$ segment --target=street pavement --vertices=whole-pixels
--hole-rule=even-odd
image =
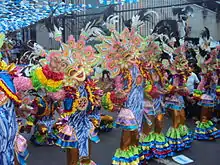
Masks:
[[[191,149],[181,152],[176,155],[182,154],[195,161],[191,165],[220,165],[220,139],[215,141],[193,141]],[[92,159],[99,165],[111,165],[111,159],[114,154],[115,150],[119,147],[120,141],[121,129],[114,129],[108,133],[104,133],[100,134],[100,139],[101,139],[100,143],[92,145]],[[65,152],[61,149],[57,147],[37,147],[30,144],[29,149],[30,155],[28,159],[28,165],[66,165],[66,156]],[[178,165],[170,158],[160,160],[156,159],[152,160],[147,164],[154,165],[160,164],[173,165]],[[165,132],[170,124],[170,120],[167,118],[165,121]],[[187,121],[187,124],[194,129],[195,125],[193,121]]]

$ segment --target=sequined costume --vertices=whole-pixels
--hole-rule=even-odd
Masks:
[[[148,160],[154,157],[159,158],[164,158],[168,156],[172,156],[174,154],[173,153],[172,149],[165,136],[162,132],[163,126],[163,120],[165,112],[164,103],[164,96],[163,92],[164,90],[162,86],[163,82],[163,77],[159,76],[162,71],[157,69],[157,70],[153,68],[148,70],[151,76],[148,77],[148,81],[146,82],[145,93],[145,97],[144,114],[144,118],[142,128],[142,135],[139,142],[142,147],[143,152],[143,156],[144,154],[146,160]]]
[[[144,159],[144,157],[141,153],[141,148],[140,148],[138,143],[139,135],[139,130],[141,129],[143,109],[144,106],[143,99],[144,96],[143,79],[137,66],[133,66],[130,70],[128,74],[131,74],[131,80],[123,80],[124,86],[124,91],[127,87],[129,89],[129,93],[128,94],[127,99],[124,104],[120,110],[117,118],[115,122],[114,126],[118,128],[122,128],[122,138],[120,148],[116,150],[116,151],[112,159],[113,160],[112,164],[120,164],[120,162],[131,164],[133,163],[138,164]]]
[[[195,93],[200,93],[201,95],[198,104],[202,108],[201,115],[201,120],[196,123],[197,125],[195,129],[195,133],[194,138],[197,140],[211,140],[215,139],[220,138],[220,130],[217,129],[215,125],[210,119],[210,114],[213,109],[214,111],[214,109],[217,104],[216,104],[218,101],[216,95],[216,90],[217,82],[215,84],[215,79],[217,80],[217,78],[214,72],[212,74],[208,73],[205,75],[203,75],[202,80],[199,85],[197,90],[195,90]]]
[[[211,113],[214,109],[218,102],[218,89],[218,77],[219,59],[219,48],[214,48],[216,49],[211,50],[210,45],[211,40],[210,35],[209,29],[207,28],[203,28],[205,29],[201,32],[199,48],[199,53],[196,57],[198,62],[197,64],[201,69],[202,80],[201,81],[198,87],[194,92],[194,97],[199,101],[198,103],[201,107],[201,115],[200,120],[201,121],[197,122],[197,125],[195,129],[195,134],[194,138],[198,140],[212,140],[220,137],[220,132],[211,121]]]
[[[8,72],[4,71],[0,71],[0,89],[1,89],[0,94],[1,98],[0,113],[0,162],[1,165],[13,165],[14,163],[14,142],[18,127],[17,128],[16,116],[14,108],[14,103],[20,103],[20,101],[16,95],[16,91],[13,84],[12,80]]]
[[[177,75],[173,75],[172,82],[173,80],[172,85],[168,85],[168,91],[170,91],[170,93],[168,97],[166,97],[165,106],[167,110],[171,110],[172,114],[173,126],[168,129],[166,136],[170,145],[171,145],[173,151],[181,151],[187,149],[191,147],[192,138],[192,134],[189,130],[187,126],[185,124],[185,112],[184,110],[185,106],[183,96],[185,96],[188,94],[188,90],[184,87],[183,83],[185,75],[181,74],[175,74]]]
[[[68,125],[72,126],[76,133],[76,138],[77,136],[78,142],[79,154],[80,158],[89,156],[89,139],[93,140],[95,142],[99,142],[99,138],[95,135],[96,136],[92,135],[93,133],[94,126],[91,121],[89,117],[89,113],[92,107],[91,106],[91,102],[88,102],[88,104],[85,108],[87,109],[82,111],[76,109],[76,112],[69,117],[68,121]],[[70,111],[73,109],[71,109],[74,103],[74,99],[72,98],[68,98],[68,100],[64,100],[65,113],[69,113],[68,112],[69,109]],[[80,86],[79,89],[80,97],[78,98],[87,98],[88,96],[88,94],[85,88],[85,86]]]
[[[34,133],[31,138],[31,140],[34,144],[39,145],[53,145],[57,138],[56,138],[54,130],[55,118],[54,114],[58,104],[57,102],[53,102],[48,96],[44,96],[40,97],[36,97],[33,102],[33,110],[34,114],[31,114],[27,119],[27,125],[31,126],[30,127],[34,126]]]

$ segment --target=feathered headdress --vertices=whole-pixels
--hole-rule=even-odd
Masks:
[[[65,56],[68,62],[68,66],[65,70],[65,85],[68,86],[77,85],[79,81],[80,82],[81,82],[85,81],[86,77],[90,75],[93,71],[93,67],[97,66],[100,62],[102,59],[100,55],[101,54],[97,54],[95,49],[91,46],[86,45],[86,42],[92,37],[101,35],[103,33],[102,30],[95,26],[96,25],[96,21],[90,21],[90,22],[86,24],[85,28],[82,29],[78,40],[77,41],[72,34],[68,38],[68,42],[66,43],[62,43],[61,41],[61,49],[63,56]]]
[[[207,72],[215,70],[217,67],[217,62],[218,50],[216,49],[211,50],[210,46],[211,38],[212,40],[209,29],[205,27],[203,31],[201,33],[199,41],[199,51],[197,51],[196,59],[198,60],[197,65],[201,68],[203,73],[207,73]]]
[[[30,41],[27,42],[27,47],[31,50],[26,51],[21,57],[19,61],[22,64],[32,65],[39,64],[39,60],[42,58],[46,57],[47,53],[47,51],[42,47],[44,46],[38,45],[40,44],[34,42],[30,40]]]
[[[153,14],[154,16],[155,14],[157,21],[159,17],[157,12],[153,11],[147,11],[147,9],[143,9],[135,15],[130,19],[128,20],[124,20],[123,16],[122,19],[123,17],[123,22],[126,27],[130,30],[133,28],[137,29],[136,30],[140,28],[145,22],[149,22],[153,20],[152,17],[153,19]]]
[[[116,25],[118,22],[118,16],[109,16],[107,19],[106,25],[111,29],[111,35],[109,36],[105,35],[101,35],[98,39],[102,41],[102,43],[95,46],[100,54],[103,56],[103,65],[102,67],[107,70],[110,71],[112,77],[116,77],[120,72],[121,69],[127,69],[140,58],[141,55],[144,51],[146,47],[146,39],[141,36],[137,33],[138,28],[144,23],[145,17],[145,16],[149,14],[150,12],[145,15],[139,15],[140,13],[132,17],[131,22],[132,23],[128,26],[120,33],[116,30]]]

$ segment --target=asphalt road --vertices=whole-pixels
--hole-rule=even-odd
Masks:
[[[192,148],[183,152],[177,154],[183,154],[188,157],[194,160],[194,164],[193,162],[192,165],[220,165],[220,140],[214,141],[193,141]],[[117,129],[112,130],[114,131],[108,133],[104,133],[100,135],[101,142],[97,144],[92,144],[92,157],[95,162],[99,165],[111,165],[111,159],[117,147],[119,147],[121,130]],[[57,147],[36,147],[30,144],[29,149],[30,155],[28,159],[28,165],[66,165],[66,155],[64,151]],[[154,165],[159,164],[176,165],[176,163],[170,158],[163,160],[153,160],[148,163]],[[165,132],[170,124],[170,120],[166,118],[165,127]],[[193,128],[195,126],[192,121],[187,121],[188,125]]]

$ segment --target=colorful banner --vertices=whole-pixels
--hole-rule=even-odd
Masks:
[[[125,3],[136,3],[140,0],[99,0],[99,4],[95,5],[87,4],[80,4],[78,5],[66,3],[50,2],[43,0],[0,0],[0,33],[6,33],[15,31],[36,23],[44,19],[50,17],[52,12],[54,16],[58,16],[62,15],[71,14],[74,12],[79,12],[84,11],[88,9],[95,8],[99,8],[101,4],[102,5],[119,4],[123,5]]]
[[[99,0],[99,3],[103,5],[117,4],[131,3],[136,3],[140,1],[138,0]]]
[[[0,2],[0,33],[6,33],[15,31],[23,28],[36,23],[37,22],[41,20],[49,17],[53,12],[53,16],[57,16],[61,15],[70,14],[74,12],[80,12],[85,10],[91,6],[87,6],[83,4],[79,5],[60,3],[59,4],[55,3],[48,3],[48,1],[41,1],[41,3],[32,3],[32,1],[25,1],[3,0],[1,1]]]

